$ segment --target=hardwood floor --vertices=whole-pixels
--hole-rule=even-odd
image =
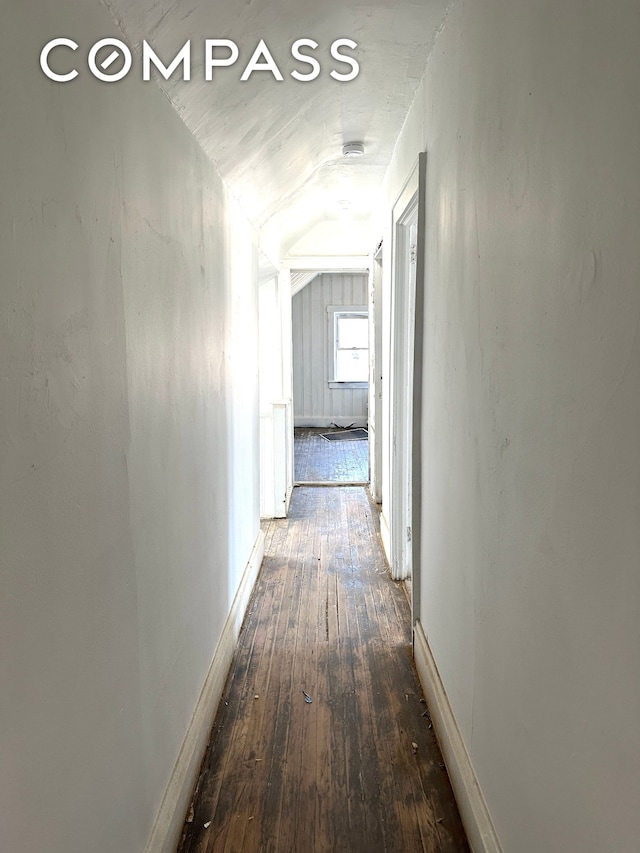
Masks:
[[[331,429],[303,428],[296,428],[294,444],[294,471],[295,481],[299,483],[320,482],[367,483],[369,479],[368,440],[358,440],[331,442],[322,438],[320,433],[336,431]]]
[[[412,660],[409,606],[402,588],[389,579],[377,534],[377,511],[362,487],[324,489],[298,486],[294,491],[289,518],[267,523],[266,556],[247,615],[184,832],[180,853],[247,853],[273,851],[277,853],[382,853],[469,851],[444,766],[433,735]]]

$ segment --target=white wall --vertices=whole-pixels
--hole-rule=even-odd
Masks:
[[[368,283],[366,274],[325,273],[316,277],[292,298],[293,356],[293,392],[295,425],[325,427],[334,422],[344,425],[353,422],[363,427],[367,424],[368,388],[329,388],[329,365],[332,352],[329,335],[328,306],[366,306],[368,302]]]
[[[640,168],[640,6],[629,2],[458,0],[439,36],[386,178],[386,200],[377,219],[387,239],[390,206],[420,150],[427,150],[427,262],[424,384],[421,620],[504,850],[510,853],[635,852],[640,834],[640,740],[638,736],[640,621],[640,315]]]
[[[355,219],[325,220],[317,224],[296,241],[291,247],[283,246],[289,259],[323,255],[327,256],[349,258],[367,256],[371,250],[370,241],[370,223],[368,219],[359,220]],[[292,221],[297,221],[292,216]]]
[[[250,230],[228,201],[221,182],[154,83],[140,83],[138,73],[118,84],[100,84],[84,70],[75,82],[61,86],[45,79],[37,63],[41,46],[54,35],[72,34],[84,55],[96,39],[117,33],[101,5],[80,0],[36,1],[4,8],[0,87],[1,144],[0,155],[0,648],[0,831],[3,849],[18,853],[140,853],[144,849],[247,560],[258,533],[257,283]]]

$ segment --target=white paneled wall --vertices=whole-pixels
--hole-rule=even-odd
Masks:
[[[368,388],[333,388],[329,387],[330,342],[327,306],[362,306],[367,304],[367,276],[363,273],[325,273],[318,276],[301,291],[294,296],[292,302],[293,340],[294,413],[296,426],[328,426],[333,422],[343,425],[354,422],[358,425],[366,425]]]

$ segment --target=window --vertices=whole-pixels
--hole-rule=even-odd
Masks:
[[[361,306],[347,307],[330,306],[328,310],[331,341],[331,362],[329,366],[329,383],[331,387],[366,387],[369,373],[368,324],[368,313],[366,308]]]

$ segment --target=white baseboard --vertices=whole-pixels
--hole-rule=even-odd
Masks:
[[[212,662],[186,734],[152,831],[145,849],[145,853],[174,853],[180,840],[187,810],[191,801],[217,709],[220,701],[248,603],[263,560],[265,537],[264,532],[260,531],[253,548],[213,657]]]
[[[389,566],[391,566],[390,534],[388,522],[382,510],[379,517],[380,523],[380,534],[385,555]]]
[[[288,487],[285,502],[285,509],[286,515],[288,517],[291,500],[293,493],[294,485],[292,484]]]
[[[340,416],[336,415],[328,416],[312,416],[301,415],[294,418],[294,427],[311,428],[313,427],[326,429],[331,428],[332,424],[336,423],[343,427],[351,424],[355,427],[368,427],[368,420],[367,416],[360,417],[350,416]]]
[[[416,665],[438,741],[445,761],[460,814],[473,853],[502,853],[502,849],[463,739],[443,685],[422,624],[419,620],[414,627],[414,655]]]

